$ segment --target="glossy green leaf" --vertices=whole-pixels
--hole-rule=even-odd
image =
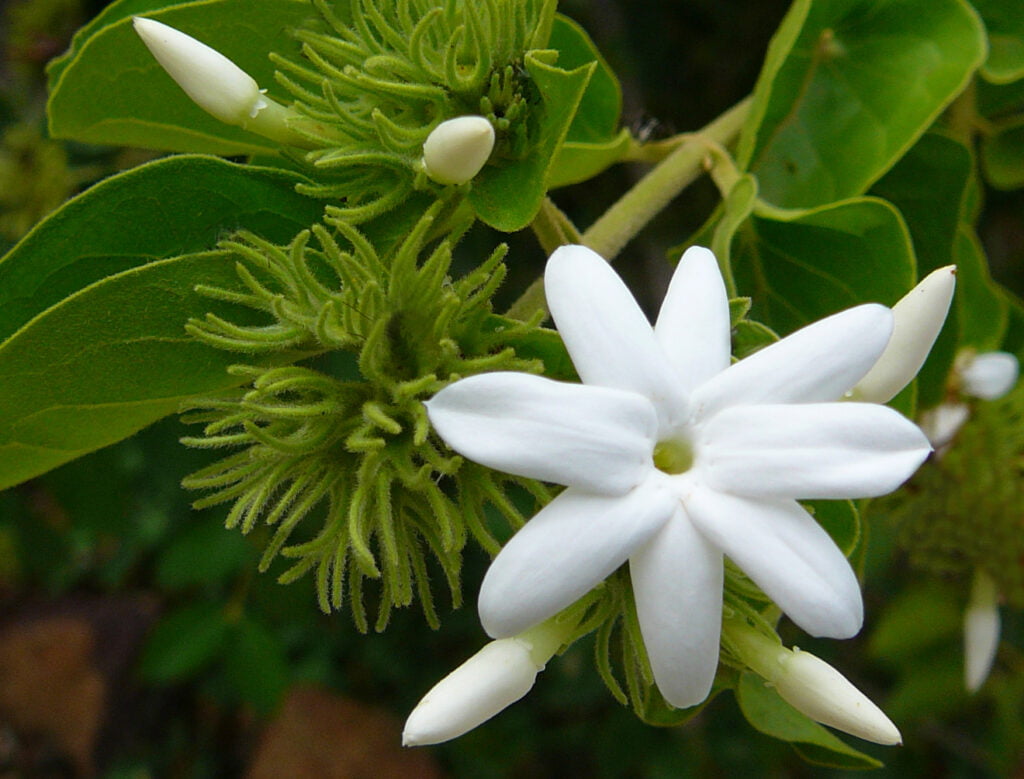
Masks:
[[[225,655],[225,670],[227,678],[241,699],[260,714],[269,714],[277,707],[285,691],[289,677],[289,669],[284,649],[279,638],[275,635],[261,622],[249,616],[244,616],[232,628]]]
[[[988,32],[989,50],[988,57],[980,73],[988,80],[994,83],[1008,83],[1024,77],[1024,10],[1018,0],[972,0],[972,4],[981,16]]]
[[[168,683],[179,681],[187,678],[216,658],[223,650],[229,626],[225,618],[223,606],[217,603],[200,603],[186,606],[163,617],[151,633],[144,648],[140,666],[141,675],[149,682]]]
[[[227,308],[193,292],[197,284],[232,288],[238,285],[234,256],[220,251],[156,261],[112,276],[85,288],[35,318],[0,346],[0,478],[0,490],[122,438],[177,410],[182,400],[193,395],[215,393],[239,382],[225,370],[240,356],[205,346],[187,335],[183,326],[190,317],[200,317],[212,309],[243,323],[255,316],[249,309]]]
[[[468,197],[480,219],[502,232],[514,232],[527,226],[539,210],[547,191],[547,182],[554,162],[597,64],[593,62],[569,71],[547,64],[541,52],[529,52],[524,63],[541,97],[540,104],[531,107],[531,135],[538,145],[526,159],[518,160],[505,166],[488,166],[485,173],[474,181]]]
[[[806,758],[818,764],[850,769],[864,769],[881,767],[880,762],[846,744],[825,728],[798,711],[780,697],[777,692],[755,674],[749,672],[742,675],[736,690],[736,696],[741,710],[750,725],[760,732],[772,737],[805,747],[798,750]]]
[[[1024,187],[1024,114],[995,126],[992,133],[985,136],[981,148],[982,169],[987,181],[995,188],[1008,190]]]
[[[0,261],[0,343],[32,318],[67,296],[103,278],[155,260],[208,249],[233,229],[250,229],[272,241],[284,243],[319,218],[323,203],[295,193],[294,186],[303,178],[281,170],[237,165],[212,157],[186,155],[159,160],[107,179],[69,201],[37,226]]]
[[[755,214],[738,234],[733,250],[733,266],[739,293],[753,297],[753,316],[781,333],[787,333],[811,322],[851,306],[870,301],[892,305],[916,283],[914,256],[907,229],[898,211],[885,201],[864,197],[804,211],[776,212],[771,217]]]
[[[305,0],[205,0],[174,5],[151,13],[147,12],[155,3],[131,1],[114,5],[75,39],[72,50],[50,70],[49,126],[52,136],[94,143],[137,146],[156,149],[234,155],[275,152],[276,144],[244,130],[224,124],[197,107],[161,68],[132,29],[130,15],[141,13],[175,27],[224,53],[273,95],[277,89],[268,52],[298,56],[298,45],[288,32],[315,14]]]
[[[621,88],[617,78],[582,27],[569,18],[560,15],[555,18],[549,46],[559,52],[558,66],[569,71],[596,61],[597,67],[587,87],[549,177],[549,187],[553,188],[583,181],[595,175],[620,159],[629,148],[632,139],[628,130],[618,131],[622,103]]]
[[[810,207],[860,195],[901,157],[967,83],[986,53],[984,31],[976,14],[964,0],[839,0],[827,3],[796,3],[777,35],[756,88],[751,116],[744,128],[738,153],[738,165],[758,175],[762,197],[780,207]]]
[[[957,308],[960,346],[971,346],[983,352],[999,349],[1008,325],[1008,305],[1003,293],[991,278],[984,252],[977,237],[969,226],[962,224],[954,247],[957,267],[957,292],[954,302]]]

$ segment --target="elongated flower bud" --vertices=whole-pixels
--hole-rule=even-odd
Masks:
[[[964,616],[965,688],[972,693],[979,689],[989,674],[995,658],[1001,628],[997,602],[998,594],[995,583],[990,576],[979,570],[975,574],[969,603]]]
[[[776,688],[780,696],[797,709],[815,721],[878,744],[895,745],[903,743],[899,731],[889,718],[869,699],[837,670],[813,654],[795,649],[781,661],[782,669],[775,681]]]
[[[795,708],[813,720],[872,742],[887,745],[902,744],[901,736],[897,728],[881,710],[834,668],[813,654],[796,649],[790,650],[740,620],[726,620],[723,624],[723,637],[742,662],[773,686],[781,697]]]
[[[481,170],[489,158],[495,143],[495,134],[492,125],[486,118],[479,116],[462,116],[442,122],[429,135],[424,143],[422,163],[425,171],[432,180],[444,185],[461,185],[473,179]]]
[[[403,734],[403,746],[418,746],[439,743],[456,738],[481,724],[524,696],[533,686],[537,673],[541,670],[531,657],[531,645],[519,638],[513,637],[490,642],[468,660],[443,679],[426,694],[407,719]]]
[[[291,114],[289,110],[265,96],[254,79],[221,53],[186,34],[153,19],[133,17],[134,29],[161,66],[199,107],[226,124],[235,125],[283,143],[302,143],[300,139],[288,128],[287,121]]]
[[[955,266],[947,266],[932,272],[898,302],[893,308],[894,323],[893,332],[886,349],[872,368],[853,389],[853,399],[867,402],[884,403],[890,400],[914,378],[922,366],[940,331],[948,313],[955,287]]]
[[[1005,352],[991,352],[976,355],[961,371],[962,390],[965,394],[985,400],[995,400],[1008,393],[1016,383],[1019,371],[1018,359],[1013,355]]]

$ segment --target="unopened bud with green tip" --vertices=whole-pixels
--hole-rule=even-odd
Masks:
[[[533,686],[537,675],[561,645],[565,633],[558,624],[549,620],[516,636],[492,641],[435,685],[421,700],[406,721],[402,737],[404,746],[420,746],[440,743],[454,739],[484,723],[526,695]]]
[[[964,618],[965,686],[968,692],[974,693],[981,687],[991,670],[998,646],[1001,627],[998,606],[998,593],[996,584],[990,576],[979,569],[975,574],[970,597]]]
[[[791,650],[747,624],[737,620],[727,620],[723,626],[723,636],[741,661],[775,688],[781,698],[812,720],[869,741],[884,745],[902,744],[901,734],[894,724],[876,705],[834,668],[813,654],[795,648]]]
[[[284,144],[305,146],[305,140],[290,128],[288,121],[297,117],[291,110],[267,97],[253,78],[223,54],[178,30],[155,20],[141,17],[133,17],[134,29],[157,61],[191,99],[202,109],[224,123],[237,126]]]
[[[480,172],[490,157],[495,144],[495,131],[489,120],[481,116],[461,116],[441,123],[431,131],[423,145],[422,165],[425,172],[435,182],[446,185],[460,185],[469,182]]]
[[[869,372],[857,384],[852,391],[851,399],[864,402],[886,403],[902,390],[919,372],[938,336],[947,316],[955,288],[955,266],[950,265],[933,271],[893,306],[893,332],[886,348]]]

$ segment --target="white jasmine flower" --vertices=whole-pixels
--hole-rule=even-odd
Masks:
[[[490,121],[481,116],[462,116],[442,122],[432,130],[424,143],[422,163],[426,174],[436,182],[447,185],[461,185],[473,179],[481,170],[491,155],[495,142],[495,133]]]
[[[964,619],[965,686],[968,692],[976,692],[982,685],[990,673],[995,658],[1001,628],[998,607],[998,592],[995,583],[989,575],[980,570],[975,573],[969,602]]]
[[[553,253],[545,275],[547,301],[583,384],[575,385],[517,373],[481,374],[451,384],[426,404],[433,425],[454,450],[489,467],[568,486],[508,542],[489,568],[478,599],[482,626],[495,639],[515,635],[571,604],[628,560],[641,630],[657,684],[665,699],[678,708],[697,704],[708,695],[717,664],[722,612],[723,554],[727,554],[803,629],[816,636],[847,638],[859,631],[864,613],[858,582],[847,560],[822,527],[796,502],[796,498],[853,498],[886,494],[908,478],[930,451],[921,431],[892,409],[875,404],[836,402],[879,360],[892,332],[892,313],[875,303],[850,309],[805,328],[731,366],[727,294],[714,256],[704,248],[690,248],[679,263],[653,330],[621,280],[597,254],[582,246],[569,246]]]
[[[897,303],[892,309],[894,320],[893,333],[882,355],[869,372],[857,383],[852,392],[852,399],[868,402],[887,403],[917,375],[940,332],[947,316],[955,288],[955,266],[951,265],[933,271]]]
[[[202,109],[224,123],[238,126],[280,142],[303,144],[304,140],[295,135],[287,125],[291,111],[267,97],[252,77],[221,53],[186,34],[156,20],[133,16],[133,27],[157,61],[191,99]]]
[[[995,400],[1007,394],[1016,383],[1019,371],[1018,359],[1013,355],[1005,352],[990,352],[977,355],[961,368],[962,391],[966,394],[984,400]]]

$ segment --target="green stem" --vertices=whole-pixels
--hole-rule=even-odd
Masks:
[[[723,146],[732,142],[748,116],[751,99],[747,98],[723,114],[693,136],[691,140],[681,145],[653,169],[604,213],[583,235],[583,243],[610,261],[659,213],[677,196],[704,172],[704,161],[708,154],[707,142]]]
[[[728,146],[737,136],[749,113],[752,98],[746,98],[682,143],[614,204],[587,230],[580,236],[579,241],[611,261],[621,250],[634,237],[681,192],[702,174],[709,144]],[[508,316],[524,321],[539,311],[547,312],[542,279],[537,279],[509,309]],[[534,228],[544,246],[544,240],[535,224]],[[550,216],[537,215],[541,222]]]

